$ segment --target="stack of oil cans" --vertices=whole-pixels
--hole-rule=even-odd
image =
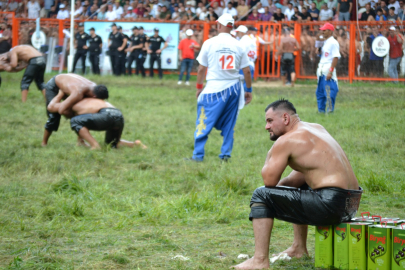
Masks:
[[[398,218],[383,218],[380,216],[371,216],[369,212],[363,212],[361,217],[355,218],[350,222],[332,226],[317,226],[315,233],[316,237],[315,244],[315,267],[320,268],[329,268],[355,270],[405,270],[405,221]]]

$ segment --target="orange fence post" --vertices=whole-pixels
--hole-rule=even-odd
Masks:
[[[19,43],[19,27],[20,29],[19,20],[16,18],[15,17],[13,12],[12,19],[12,25],[13,23],[12,32],[12,47],[14,47],[18,45]]]
[[[206,41],[208,39],[209,33],[210,24],[206,22],[204,23],[203,32],[203,41]],[[202,44],[201,45],[202,47]]]
[[[348,71],[349,76],[349,80],[350,84],[352,84],[355,73],[355,69],[356,53],[356,39],[355,26],[354,24],[350,24],[350,41],[349,60],[349,73]]]
[[[59,45],[62,46],[63,46],[64,34],[63,32],[64,28],[64,22],[63,20],[59,20]],[[73,37],[73,34],[72,35]]]
[[[297,79],[300,75],[301,56],[301,50],[298,50],[297,53],[295,61],[295,67],[296,77]],[[294,25],[296,26],[294,29],[294,34],[295,38],[300,45],[301,45],[301,24],[297,23]]]

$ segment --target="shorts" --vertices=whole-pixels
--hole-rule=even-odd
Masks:
[[[107,144],[111,144],[114,149],[120,140],[121,136],[124,126],[124,119],[121,111],[115,108],[102,108],[98,113],[92,114],[85,114],[76,116],[71,119],[71,128],[78,133],[84,126],[90,130],[101,131],[106,131],[105,142]]]
[[[282,61],[281,66],[281,76],[283,76],[289,73],[293,73],[295,72],[295,68],[294,61],[293,61],[289,63],[283,63]]]
[[[323,225],[333,225],[349,221],[356,215],[361,200],[362,189],[356,190],[347,190],[335,187],[312,190],[306,184],[300,188],[286,187],[263,187],[257,188],[254,192],[250,203],[251,211],[249,218],[251,220],[257,218],[274,218],[296,224],[320,226]]]
[[[44,75],[46,66],[46,62],[44,57],[42,56],[38,56],[40,57],[35,57],[30,59],[28,65],[25,70],[21,83],[21,90],[27,90],[34,79],[38,90],[42,91],[45,87],[44,80]]]
[[[59,87],[56,84],[55,79],[57,75],[48,81],[49,82],[45,85],[45,89],[46,107],[47,107],[52,100],[53,98],[57,96],[59,91]],[[53,131],[57,131],[59,126],[60,122],[61,115],[57,113],[50,113],[47,109],[48,120],[46,124],[45,125],[45,129],[52,132]]]

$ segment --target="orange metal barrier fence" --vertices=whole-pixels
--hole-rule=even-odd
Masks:
[[[346,80],[351,83],[356,80],[383,81],[391,81],[395,79],[389,77],[387,71],[389,60],[388,56],[378,62],[370,60],[370,43],[368,39],[372,33],[387,36],[389,27],[395,25],[398,29],[399,35],[404,33],[405,27],[399,22],[333,22],[336,28],[334,36],[339,42],[342,56],[336,68],[339,80]],[[258,36],[265,40],[273,43],[269,45],[260,45],[258,52],[258,59],[256,63],[255,78],[280,78],[280,57],[276,52],[281,39],[282,28],[288,26],[291,30],[292,35],[297,39],[302,48],[296,53],[295,66],[297,79],[316,79],[316,69],[320,59],[315,48],[315,41],[317,36],[321,35],[319,27],[324,23],[320,22],[298,23],[291,22],[285,23],[277,23],[244,21],[236,23],[236,27],[240,25],[255,26],[258,30]],[[12,28],[12,47],[21,44],[29,44],[31,36],[35,30],[35,19],[16,18],[12,12],[0,12],[0,19],[6,20]],[[196,31],[194,38],[200,43],[216,35],[216,22],[192,21],[181,21],[180,26],[180,31],[190,28]],[[63,45],[64,34],[62,30],[70,28],[70,20],[40,19],[41,29],[48,37],[57,38],[57,44]],[[398,66],[399,81],[405,81],[405,58],[403,58]],[[192,68],[195,75],[197,64]],[[75,25],[80,22],[76,20]]]

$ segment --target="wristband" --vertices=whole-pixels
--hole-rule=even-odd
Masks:
[[[334,70],[334,68],[332,67],[328,70],[331,72],[335,71]]]
[[[252,87],[248,87],[250,88],[246,88],[245,91],[246,92],[251,93],[252,91]]]
[[[198,84],[197,82],[196,86],[197,90],[202,90],[203,88],[203,84]]]

